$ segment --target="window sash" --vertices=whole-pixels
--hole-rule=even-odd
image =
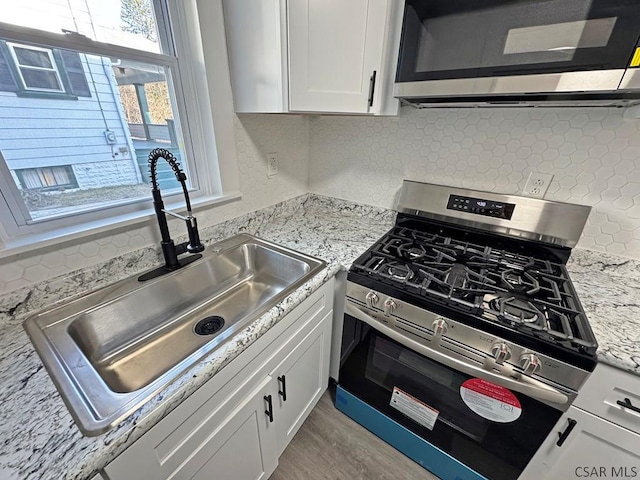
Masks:
[[[40,47],[19,44],[7,42],[10,51],[17,68],[16,69],[19,75],[25,90],[52,92],[64,92],[62,81],[53,54],[52,50]],[[16,51],[16,48],[25,50],[29,50],[43,52],[48,55],[49,61],[52,66],[51,68],[22,64]],[[58,87],[59,88],[46,88],[29,85],[27,78],[25,78],[25,71],[44,72],[49,72],[54,74]]]

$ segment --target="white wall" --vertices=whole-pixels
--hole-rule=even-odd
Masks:
[[[535,171],[554,174],[546,199],[590,205],[594,208],[578,246],[640,259],[640,120],[623,119],[624,108],[554,108],[416,109],[404,106],[398,118],[314,117],[310,119],[310,141],[309,145],[310,191],[363,203],[391,208],[403,178],[505,193],[522,193],[528,173]]]

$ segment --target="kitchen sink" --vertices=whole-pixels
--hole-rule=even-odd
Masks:
[[[35,347],[81,430],[88,435],[97,435],[110,429],[138,408],[192,365],[213,352],[225,342],[326,266],[322,261],[249,235],[242,234],[211,246],[202,258],[176,271],[151,281],[141,283],[135,278],[126,279],[73,300],[62,302],[27,319],[24,325]]]

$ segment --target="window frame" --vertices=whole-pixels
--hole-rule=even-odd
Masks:
[[[187,171],[191,185],[190,193],[193,205],[223,202],[240,197],[235,191],[226,196],[222,192],[222,173],[219,165],[213,127],[213,116],[210,106],[196,4],[196,0],[153,0],[156,16],[159,40],[166,54],[143,51],[95,41],[76,33],[57,34],[0,22],[0,37],[16,43],[43,45],[53,49],[58,48],[113,58],[125,58],[158,65],[168,69],[167,82],[175,93],[173,101],[177,126],[182,136],[181,148],[188,164]],[[0,170],[0,241],[4,242],[5,248],[32,243],[49,243],[52,238],[82,235],[83,231],[105,230],[122,224],[124,218],[129,223],[134,219],[145,219],[152,218],[151,193],[147,199],[123,200],[119,205],[92,209],[58,218],[43,220],[32,220],[24,217],[24,207],[18,189],[10,176],[3,180],[4,171],[9,171],[3,159]],[[179,208],[184,204],[182,193],[163,194],[167,208]]]
[[[48,191],[64,189],[73,189],[78,188],[78,183],[76,179],[71,165],[57,165],[53,166],[19,169],[15,170],[15,173],[23,189],[34,189],[40,191]],[[26,187],[27,181],[25,175],[32,173],[32,172],[36,174],[41,185],[38,187]],[[69,183],[57,183],[56,170],[63,170],[69,179]],[[43,177],[46,177],[45,171],[49,169],[56,183],[51,185],[43,185]]]
[[[11,42],[7,42],[7,46],[9,50],[16,69],[16,71],[22,84],[22,88],[26,91],[52,93],[65,93],[66,89],[62,79],[56,59],[54,56],[53,49]],[[32,70],[54,72],[56,77],[57,82],[60,88],[54,89],[32,87],[28,86],[22,70],[23,68]],[[44,52],[47,54],[52,67],[51,69],[43,67],[24,65],[21,64],[17,54],[15,48]]]

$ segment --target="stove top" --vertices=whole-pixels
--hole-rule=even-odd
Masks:
[[[510,332],[512,337],[527,339],[550,345],[557,349],[595,357],[597,344],[565,268],[562,264],[463,240],[444,235],[440,229],[433,229],[438,233],[396,226],[377,242],[353,264],[349,274],[361,275],[372,281],[385,285],[393,294],[413,297],[419,303],[436,305],[442,310],[465,315],[486,326]]]

